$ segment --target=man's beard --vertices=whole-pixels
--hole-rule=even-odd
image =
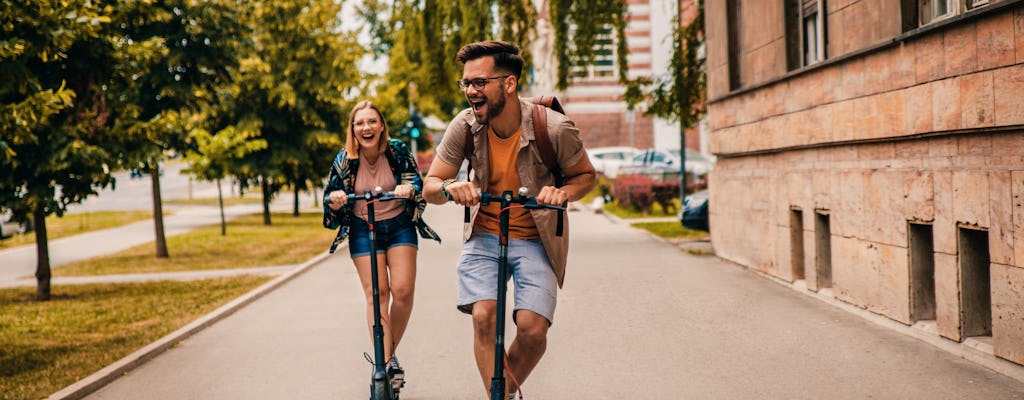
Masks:
[[[487,97],[486,104],[487,109],[485,115],[481,116],[475,113],[474,114],[477,120],[477,122],[483,124],[496,117],[502,112],[506,104],[505,96],[501,93],[494,102],[491,102],[489,97]]]

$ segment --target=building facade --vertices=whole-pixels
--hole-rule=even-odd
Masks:
[[[630,146],[640,148],[680,149],[679,124],[643,115],[643,109],[629,111],[623,97],[626,88],[618,83],[618,64],[615,44],[617,40],[626,40],[629,79],[641,77],[655,79],[667,73],[672,51],[672,25],[677,12],[678,0],[627,0],[627,24],[623,38],[617,38],[612,28],[600,39],[607,48],[600,50],[593,65],[572,68],[569,88],[558,94],[565,107],[567,113],[581,130],[587,148],[607,146]],[[534,0],[539,12],[536,38],[531,49],[537,60],[530,88],[530,94],[556,93],[554,73],[557,67],[551,56],[551,30],[547,20],[547,1]],[[700,151],[700,138],[697,128],[687,131],[687,147]],[[692,0],[682,2],[689,9],[696,8]]]
[[[787,0],[783,1],[713,0],[706,3],[709,145],[719,161],[710,177],[712,242],[718,255],[794,285],[860,307],[951,342],[992,353],[1012,369],[1024,364],[1024,0]]]

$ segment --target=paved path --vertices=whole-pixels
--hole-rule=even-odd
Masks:
[[[571,225],[572,249],[565,289],[561,291],[547,354],[523,389],[527,399],[597,399],[632,398],[685,399],[1024,399],[1024,384],[899,333],[710,256],[693,256],[628,225],[597,215],[575,211]],[[88,399],[366,399],[371,368],[361,357],[372,349],[365,322],[365,305],[358,279],[345,252],[329,258],[95,392]],[[461,207],[430,207],[426,217],[445,239],[445,243],[421,242],[416,306],[409,329],[399,351],[410,379],[402,399],[481,399],[487,396],[472,359],[470,319],[454,310],[455,263],[460,244]]]
[[[115,253],[140,244],[155,242],[155,231],[153,219],[147,220],[116,227],[48,241],[51,266],[54,270],[65,264],[98,256]],[[26,280],[33,282],[37,261],[35,244],[0,251],[0,287],[25,284]],[[169,237],[189,231],[198,227],[219,224],[219,208],[215,206],[183,206],[174,208],[173,214],[164,217],[165,236]],[[262,207],[260,203],[235,205],[225,208],[225,218],[230,220],[242,215],[261,212]],[[279,199],[272,204],[272,211],[291,211],[288,201]]]

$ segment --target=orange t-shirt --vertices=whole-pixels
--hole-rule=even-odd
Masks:
[[[522,185],[516,166],[522,129],[518,129],[510,138],[500,138],[488,127],[488,151],[491,168],[488,180],[488,192],[493,195],[499,195],[506,191],[511,191],[515,196]],[[520,239],[536,239],[540,237],[532,216],[528,210],[519,207],[510,209],[509,220],[509,237]],[[486,206],[481,207],[473,226],[499,236],[500,203],[492,202]]]

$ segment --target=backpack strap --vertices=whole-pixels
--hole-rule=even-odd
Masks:
[[[548,133],[546,113],[546,107],[540,104],[535,104],[532,111],[533,117],[533,125],[537,147],[543,162],[554,176],[555,183],[555,187],[562,187],[564,184],[564,177],[558,164],[556,155]],[[560,210],[557,213],[556,236],[563,236],[563,229],[564,211]],[[561,108],[554,97],[547,97],[554,101],[554,104]],[[541,97],[542,102],[546,97]],[[564,208],[567,204],[562,205]]]

